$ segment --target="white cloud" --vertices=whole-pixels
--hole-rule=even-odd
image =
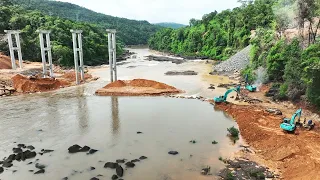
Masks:
[[[174,22],[178,23],[187,24],[191,18],[201,19],[204,14],[212,12],[216,10],[219,12],[226,9],[231,9],[240,5],[236,0],[59,0],[61,1],[73,3],[104,14],[132,19],[141,20],[146,20],[152,23],[163,22]]]

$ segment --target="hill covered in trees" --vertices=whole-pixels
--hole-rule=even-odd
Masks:
[[[177,23],[165,22],[161,23],[156,23],[155,25],[161,26],[167,28],[178,29],[179,28],[186,27],[186,25],[181,24]]]
[[[95,12],[80,6],[73,4],[64,2],[44,0],[12,0],[13,3],[20,5],[24,8],[28,10],[37,10],[47,15],[54,16],[67,19],[74,21],[87,22],[87,23],[96,24],[101,27],[105,29],[117,29],[118,33],[118,37],[127,45],[134,45],[147,44],[149,37],[154,34],[158,30],[162,27],[151,24],[147,21],[143,21],[131,20],[124,18],[115,17]]]
[[[21,29],[21,42],[23,57],[24,60],[41,61],[41,56],[39,44],[39,36],[36,30],[41,29],[48,29],[52,30],[51,36],[53,56],[54,63],[64,66],[73,66],[73,54],[72,37],[70,29],[83,29],[83,47],[85,64],[90,65],[99,65],[107,62],[108,56],[108,44],[105,29],[102,28],[96,25],[82,22],[77,22],[57,17],[45,15],[37,11],[26,10],[18,6],[14,5],[8,0],[1,0],[0,13],[0,35],[6,29]],[[0,41],[0,51],[9,54],[7,42]],[[120,54],[123,52],[121,43],[117,43],[117,53]]]
[[[250,64],[242,73],[243,75],[248,74],[251,81],[254,82],[258,75],[257,69],[264,69],[266,73],[264,76],[265,82],[272,83],[272,89],[275,99],[283,100],[288,99],[294,101],[307,100],[320,108],[320,17],[320,1],[316,0],[256,0],[254,1],[243,1],[243,6],[229,10],[225,10],[220,13],[214,12],[204,15],[201,20],[191,19],[190,26],[174,30],[170,28],[162,29],[149,39],[149,45],[152,49],[170,52],[177,54],[207,56],[213,59],[220,60],[224,60],[234,54],[239,50],[250,44],[252,45],[250,56]]]

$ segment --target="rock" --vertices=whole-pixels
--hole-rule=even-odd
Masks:
[[[117,175],[113,175],[111,179],[114,180],[118,179],[118,176]]]
[[[50,150],[46,149],[41,152],[44,154],[54,152],[54,150]]]
[[[13,160],[6,160],[2,163],[2,167],[9,168],[13,166],[12,161]]]
[[[198,75],[198,73],[194,71],[189,70],[187,71],[169,71],[164,74],[167,75],[171,75],[169,76],[178,75]]]
[[[29,170],[29,172],[34,172],[34,170]]]
[[[88,170],[92,171],[96,169],[95,167],[90,167],[90,169]]]
[[[123,168],[119,165],[120,166],[117,166],[116,170],[116,174],[120,177],[122,177],[124,173],[124,172]]]
[[[17,171],[18,170],[13,170],[12,173],[16,173]]]
[[[265,110],[268,111],[266,112],[277,115],[282,115],[282,113],[279,109],[273,108],[269,108]]]
[[[158,61],[163,62],[161,61],[166,61],[170,62],[171,61],[173,63],[177,64],[181,64],[187,61],[184,60],[182,59],[171,58],[163,56],[155,56],[149,55],[151,56],[146,56],[147,58],[147,60],[152,61]]]
[[[11,154],[7,159],[7,160],[11,161],[15,160],[16,155],[15,154]]]
[[[175,155],[180,154],[176,151],[169,151],[168,154],[173,155]]]
[[[20,148],[13,148],[13,153],[20,153],[24,151]]]
[[[79,151],[80,152],[87,152],[91,149],[89,148],[91,147],[86,146],[82,147]]]
[[[26,148],[26,145],[24,144],[18,144],[18,146],[17,144],[18,148]]]
[[[207,167],[202,169],[201,174],[204,175],[208,175],[210,173],[210,169],[211,169],[208,165]]]
[[[36,152],[32,152],[28,150],[24,152],[23,151],[23,155],[24,155],[26,159],[30,159],[36,157]],[[23,156],[22,155],[22,157],[23,157]]]
[[[97,177],[101,177],[104,176],[100,174],[98,175],[97,176]]]
[[[61,179],[63,180],[68,180],[69,178],[68,177],[64,177],[64,178]]]
[[[229,97],[233,99],[235,97],[233,96]]]
[[[34,173],[35,174],[41,174],[45,173],[45,169],[40,169],[40,170]]]
[[[133,162],[128,162],[124,164],[129,168],[131,168],[135,167],[135,164]]]
[[[131,162],[136,163],[136,162],[140,162],[140,160],[138,159],[133,159],[135,160],[131,160]]]
[[[76,144],[68,148],[69,153],[76,153],[80,151],[81,147],[82,146],[80,146]]]
[[[118,163],[111,162],[107,162],[104,166],[104,168],[109,168],[114,169],[119,166]]]
[[[266,178],[273,178],[276,177],[272,174],[274,173],[272,173],[268,171],[267,173],[266,171]]]
[[[119,159],[115,161],[118,163],[125,163],[125,159]]]
[[[46,166],[42,164],[38,163],[36,163],[35,166],[36,168],[41,169],[47,168],[46,167]]]
[[[99,180],[99,178],[94,177],[89,180]]]
[[[147,157],[146,156],[142,156],[138,159],[143,160],[147,159]]]
[[[30,150],[34,150],[36,148],[34,146],[30,145],[26,147],[26,148]]]
[[[137,134],[144,134],[142,132],[138,131]]]
[[[0,167],[0,174],[4,172],[4,168],[2,167]]]
[[[30,162],[26,165],[29,165],[33,163],[34,162]]]
[[[93,154],[97,152],[99,150],[92,149],[91,148],[87,154]]]

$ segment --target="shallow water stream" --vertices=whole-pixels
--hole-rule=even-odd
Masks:
[[[232,126],[237,126],[235,122],[221,111],[216,111],[212,105],[203,101],[160,97],[100,97],[94,95],[94,91],[108,83],[109,73],[107,69],[96,69],[93,74],[101,76],[100,80],[80,86],[63,89],[53,92],[4,98],[0,98],[0,158],[12,154],[12,148],[16,146],[15,142],[35,146],[38,153],[42,149],[54,149],[53,153],[45,154],[24,162],[15,161],[13,166],[0,175],[0,180],[49,179],[61,179],[66,176],[70,179],[86,180],[101,174],[100,179],[110,179],[116,171],[103,168],[105,162],[124,158],[130,160],[138,158],[143,155],[149,159],[136,163],[136,167],[125,171],[124,179],[135,180],[148,179],[217,179],[215,175],[224,165],[217,159],[221,156],[228,157],[238,150],[239,141],[235,144],[228,138],[226,129]],[[146,78],[166,83],[186,91],[187,95],[202,95],[206,97],[213,96],[216,92],[212,92],[207,89],[208,81],[204,79],[201,73],[197,76],[164,76],[165,72],[171,70],[191,70],[200,71],[207,66],[202,63],[194,62],[178,65],[167,62],[152,62],[143,60],[143,56],[151,53],[146,49],[135,50],[138,54],[137,59],[130,59],[127,64],[119,66],[119,79]],[[72,144],[87,145],[100,151],[92,155],[81,153],[69,155],[67,150]],[[46,173],[42,175],[35,175],[27,170],[36,170],[34,164],[26,165],[30,162],[34,162],[38,158],[40,163],[47,165]],[[209,165],[214,176],[204,176],[200,175],[201,168]],[[167,154],[172,150],[178,151],[180,155],[172,156]],[[89,171],[90,166],[96,167],[94,171]],[[196,144],[190,143],[189,140],[197,140]],[[219,141],[217,145],[211,144],[214,140]],[[143,134],[137,134],[137,130],[143,132]],[[13,173],[13,169],[18,171]]]

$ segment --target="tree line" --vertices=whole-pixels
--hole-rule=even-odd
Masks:
[[[124,44],[129,45],[146,45],[150,36],[154,34],[158,30],[162,28],[162,27],[151,24],[149,22],[145,21],[130,20],[130,19],[115,17],[95,12],[80,6],[73,4],[64,2],[43,0],[12,0],[13,3],[19,5],[28,10],[36,10],[41,12],[47,15],[54,16],[67,19],[74,21],[80,22],[84,22],[94,24],[104,29],[117,29],[117,33],[118,37]]]
[[[195,55],[207,56],[213,59],[220,60],[225,60],[238,51],[250,44],[252,45],[250,56],[250,64],[246,69],[241,72],[244,77],[247,73],[252,83],[257,77],[257,69],[261,67],[266,70],[266,82],[273,84],[272,88],[276,93],[274,99],[298,101],[302,99],[307,100],[320,108],[320,40],[319,36],[320,22],[320,1],[316,0],[256,0],[254,1],[242,1],[242,6],[231,10],[225,10],[220,13],[214,12],[204,15],[201,20],[191,19],[188,27],[182,28],[176,30],[168,28],[159,31],[149,39],[150,48],[163,51],[171,52],[176,54]],[[292,30],[296,36],[291,37],[285,33],[287,29]]]
[[[106,63],[108,58],[108,42],[105,29],[93,24],[81,22],[77,22],[53,16],[45,15],[38,11],[26,10],[19,6],[13,5],[11,1],[7,0],[1,0],[0,13],[0,33],[7,29],[16,30],[21,30],[21,44],[23,59],[34,61],[41,61],[39,34],[35,31],[39,29],[46,30],[51,30],[52,32],[50,35],[54,63],[64,66],[73,66],[73,54],[72,35],[69,29],[76,29],[83,30],[83,47],[85,63],[87,65],[98,65]],[[0,41],[0,51],[8,53],[8,45],[6,41]],[[117,44],[117,54],[119,55],[123,53],[123,45],[121,42]]]

